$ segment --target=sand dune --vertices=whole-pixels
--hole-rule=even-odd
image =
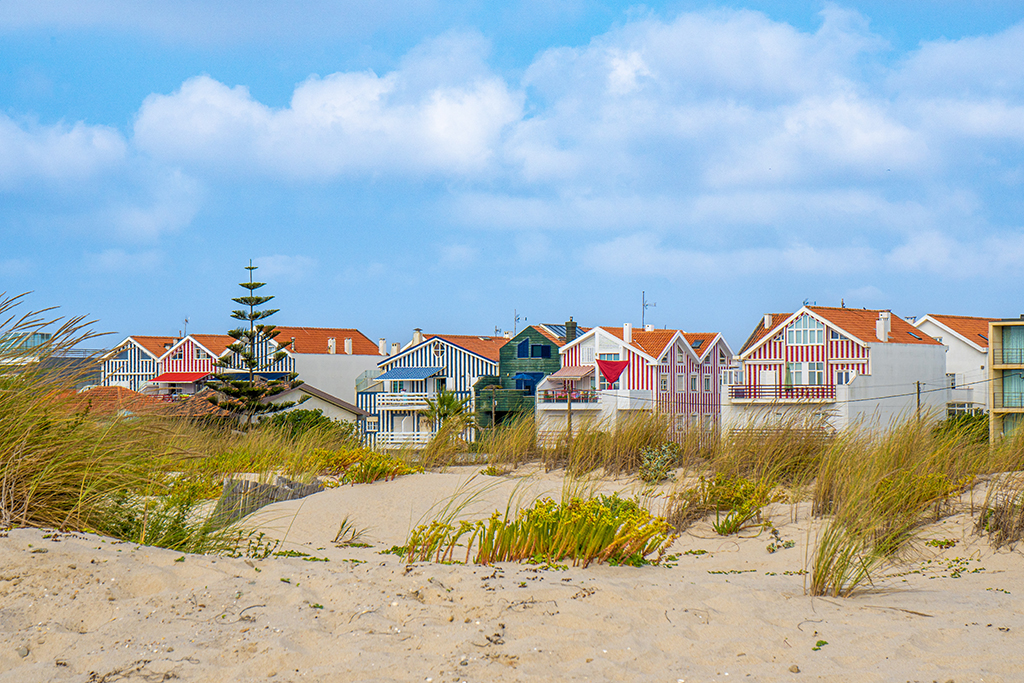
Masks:
[[[1024,681],[1023,565],[1020,552],[995,551],[970,533],[970,515],[960,514],[925,528],[920,537],[957,540],[955,547],[940,550],[919,543],[912,558],[876,583],[874,589],[845,600],[806,597],[803,571],[814,532],[804,506],[776,505],[768,512],[783,538],[796,542],[793,548],[767,553],[768,535],[716,536],[707,523],[698,523],[673,545],[679,561],[663,566],[548,569],[526,565],[481,566],[406,564],[398,557],[378,552],[403,541],[410,527],[471,479],[474,468],[406,477],[393,482],[344,487],[264,508],[251,521],[292,548],[330,561],[277,557],[257,561],[181,554],[82,534],[56,534],[30,529],[13,530],[0,539],[0,682],[71,681],[703,681]],[[526,503],[541,494],[562,495],[560,476],[538,474],[525,480],[477,477],[470,486],[488,485],[474,504],[480,515],[504,506],[513,491]],[[345,516],[366,530],[372,548],[336,548],[330,543]],[[601,490],[639,491],[626,479],[601,482]]]

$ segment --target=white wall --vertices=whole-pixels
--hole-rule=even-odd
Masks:
[[[295,370],[301,380],[320,390],[345,401],[355,404],[355,386],[356,380],[364,371],[377,368],[377,363],[387,357],[372,355],[322,354],[309,354],[295,353]]]
[[[916,344],[869,343],[871,375],[859,375],[846,387],[837,388],[836,428],[841,429],[852,424],[861,424],[870,428],[885,428],[899,420],[912,417],[916,414],[917,406],[916,382],[921,381],[921,412],[944,419],[950,395],[946,378],[946,354],[944,346]]]
[[[918,328],[932,337],[939,338],[946,347],[946,373],[955,373],[957,377],[957,385],[966,384],[965,388],[954,393],[952,400],[960,402],[970,401],[984,406],[988,411],[987,364],[987,351],[981,352],[947,330],[928,320],[921,322]]]
[[[321,410],[324,416],[334,420],[350,422],[356,422],[355,415],[334,405],[314,396],[310,396],[308,399],[280,412],[287,412],[298,409],[309,410]],[[296,401],[301,398],[301,387],[297,390],[289,393],[287,397],[275,399],[272,402],[276,404],[285,403],[292,401]]]

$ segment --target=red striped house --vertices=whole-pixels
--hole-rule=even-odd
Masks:
[[[720,396],[722,373],[732,368],[733,353],[722,336],[716,333],[687,333],[681,330],[655,330],[652,325],[637,331],[627,324],[622,327],[595,327],[559,350],[563,368],[547,378],[538,386],[537,413],[540,431],[558,432],[565,427],[569,407],[579,415],[589,416],[599,421],[614,421],[620,414],[635,411],[654,411],[673,416],[676,428],[681,431],[690,423],[708,428],[718,425],[721,402]],[[612,382],[601,366],[613,372],[621,367],[621,375]]]
[[[761,319],[739,353],[740,370],[731,377],[723,397],[723,420],[732,423],[763,419],[762,414],[791,415],[793,407],[826,421],[835,428],[842,428],[860,418],[891,419],[907,409],[909,396],[913,396],[916,410],[919,391],[923,388],[926,406],[944,404],[947,385],[942,344],[901,318],[883,310],[804,306],[795,313],[767,314]]]
[[[178,340],[160,357],[160,373],[151,380],[146,388],[148,392],[163,396],[170,396],[195,393],[209,376],[220,371],[215,365],[218,359],[226,354],[228,346],[235,340],[227,335],[193,334]]]

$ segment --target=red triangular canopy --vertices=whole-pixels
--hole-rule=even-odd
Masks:
[[[609,384],[614,384],[619,378],[628,365],[628,360],[615,361],[607,360],[597,360],[597,364],[602,374],[606,379]]]

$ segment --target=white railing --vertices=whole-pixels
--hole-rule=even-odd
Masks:
[[[386,393],[382,392],[377,395],[377,404],[378,408],[391,408],[412,409],[427,408],[427,399],[432,397],[426,393]]]
[[[379,432],[377,438],[378,443],[385,446],[392,445],[426,445],[431,439],[434,433],[428,432],[395,432],[389,433],[383,432]]]

